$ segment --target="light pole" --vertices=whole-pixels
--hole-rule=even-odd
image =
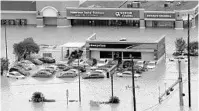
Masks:
[[[189,43],[190,39],[190,27],[189,20],[190,16],[188,13],[188,41],[187,39],[188,46],[188,50],[187,48],[188,52],[188,88],[189,102],[189,107],[191,107],[191,83],[190,80],[191,82],[190,78],[191,80],[190,75],[191,75],[190,72],[190,47]]]
[[[78,68],[79,80],[79,101],[81,104],[81,90],[80,77],[79,65],[79,61],[80,53],[78,51],[77,55],[78,53]]]
[[[134,63],[132,55],[130,55],[130,57],[132,61],[132,89],[133,97],[134,111],[136,111],[136,101],[135,94],[135,90],[134,77]]]
[[[5,42],[6,54],[6,60],[8,60],[8,56],[7,47],[7,41],[6,28],[6,24],[5,26]]]

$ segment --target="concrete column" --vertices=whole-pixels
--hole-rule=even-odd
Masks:
[[[191,21],[192,25],[192,28],[195,28],[196,27],[195,23],[195,19],[194,17]]]
[[[175,21],[175,29],[177,29],[178,31],[178,29],[182,30],[183,28],[183,21],[181,20],[179,21]]]
[[[145,29],[145,20],[140,20],[140,29]]]
[[[37,27],[44,27],[43,21],[43,17],[37,17],[36,19]]]

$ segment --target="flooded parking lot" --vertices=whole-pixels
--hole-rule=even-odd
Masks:
[[[177,80],[178,74],[177,63],[168,61],[175,49],[174,41],[179,37],[187,38],[187,30],[162,29],[160,28],[156,29],[148,28],[144,29],[125,27],[87,27],[79,26],[68,28],[59,28],[51,27],[37,28],[30,26],[28,27],[7,27],[8,51],[9,59],[14,60],[13,50],[12,48],[14,43],[17,43],[28,37],[33,37],[36,43],[41,44],[61,45],[67,42],[75,42],[73,41],[83,42],[93,33],[97,33],[97,36],[104,37],[110,37],[119,36],[123,37],[128,36],[139,36],[139,34],[153,35],[154,34],[166,34],[166,55],[165,57],[155,70],[146,72],[143,73],[141,78],[136,79],[135,84],[140,87],[136,89],[137,111],[167,111],[171,109],[175,111],[180,111],[178,91],[178,86],[176,86],[174,91],[170,95],[162,104],[158,104],[159,93],[158,88],[160,85],[160,92],[163,93],[165,89],[165,82],[167,87],[168,87]],[[69,89],[69,99],[74,100],[78,100],[78,77],[74,78],[68,78],[62,79],[54,77],[50,78],[37,78],[27,77],[26,79],[18,80],[2,77],[1,80],[1,103],[3,111],[66,111],[66,110],[73,111],[86,111],[90,110],[111,111],[133,111],[132,93],[131,89],[125,86],[131,86],[132,78],[124,78],[114,77],[114,95],[119,97],[122,102],[118,105],[100,105],[100,107],[91,107],[89,104],[90,100],[99,101],[107,101],[111,95],[111,82],[110,78],[86,80],[81,79],[81,87],[82,101],[80,106],[77,102],[70,103],[67,107],[66,100],[66,90]],[[197,98],[198,90],[198,57],[191,57],[192,101],[192,111],[198,111],[198,102]],[[35,90],[44,93],[45,97],[50,99],[54,99],[57,101],[53,103],[45,103],[33,104],[28,101]],[[184,98],[185,105],[184,110],[187,110],[188,103],[187,78],[187,63],[182,62],[182,70],[184,82],[184,92],[186,95]],[[1,28],[1,55],[5,57],[5,50],[4,27]],[[196,41],[198,38],[198,26],[191,30],[191,41]]]

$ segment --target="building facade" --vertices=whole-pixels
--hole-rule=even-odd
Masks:
[[[116,59],[127,60],[131,59],[130,56],[131,55],[135,60],[152,61],[158,61],[165,53],[165,35],[161,36],[158,40],[153,41],[155,42],[148,41],[150,42],[145,41],[145,42],[140,41],[126,40],[121,40],[123,41],[117,40],[119,41],[97,40],[95,36],[96,35],[92,35],[86,42],[86,52],[87,58],[94,58],[98,60],[103,59],[107,59],[112,60]]]
[[[23,5],[23,3],[18,4],[16,0],[14,6],[17,8],[7,8],[9,7],[13,7],[4,1],[2,4],[1,15],[2,25],[6,24],[15,25],[22,24],[35,25],[38,27],[50,26],[65,27],[69,27],[77,25],[81,25],[100,26],[100,25],[107,26],[126,26],[142,28],[153,27],[164,27],[169,28],[182,29],[187,27],[187,15],[190,14],[191,18],[191,26],[195,28],[195,19],[198,14],[198,6],[195,7],[189,10],[185,10],[163,11],[147,11],[142,8],[113,8],[83,7],[79,7],[79,1],[44,1],[26,2],[24,3],[26,6],[33,7],[31,8],[25,7],[25,10],[19,7]]]

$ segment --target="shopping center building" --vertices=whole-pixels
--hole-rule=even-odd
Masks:
[[[80,1],[1,1],[1,15],[2,25],[6,24],[15,25],[34,25],[38,27],[50,26],[65,27],[71,27],[76,25],[105,26],[125,26],[142,28],[153,27],[162,27],[180,29],[187,27],[187,15],[190,14],[191,24],[192,27],[195,27],[195,20],[198,14],[198,1],[176,2],[171,3],[167,3],[162,1],[157,3],[163,3],[159,6],[161,10],[157,9],[148,9],[145,5],[149,4],[153,1],[141,2],[134,4],[130,7],[125,1],[105,1],[104,5],[98,3],[103,3],[103,1],[90,1],[88,0],[80,4]],[[113,4],[111,5],[105,6],[105,4]],[[187,5],[190,5],[187,9]],[[180,7],[182,8],[175,8]]]
[[[165,39],[166,35],[151,34],[148,36],[145,35],[131,36],[123,38],[117,37],[100,37],[95,34],[94,34],[90,36],[86,42],[86,52],[87,58],[94,58],[98,60],[103,59],[113,60],[116,59],[127,60],[132,59],[129,57],[133,57],[134,60],[153,61],[157,61],[164,57],[165,53]]]

